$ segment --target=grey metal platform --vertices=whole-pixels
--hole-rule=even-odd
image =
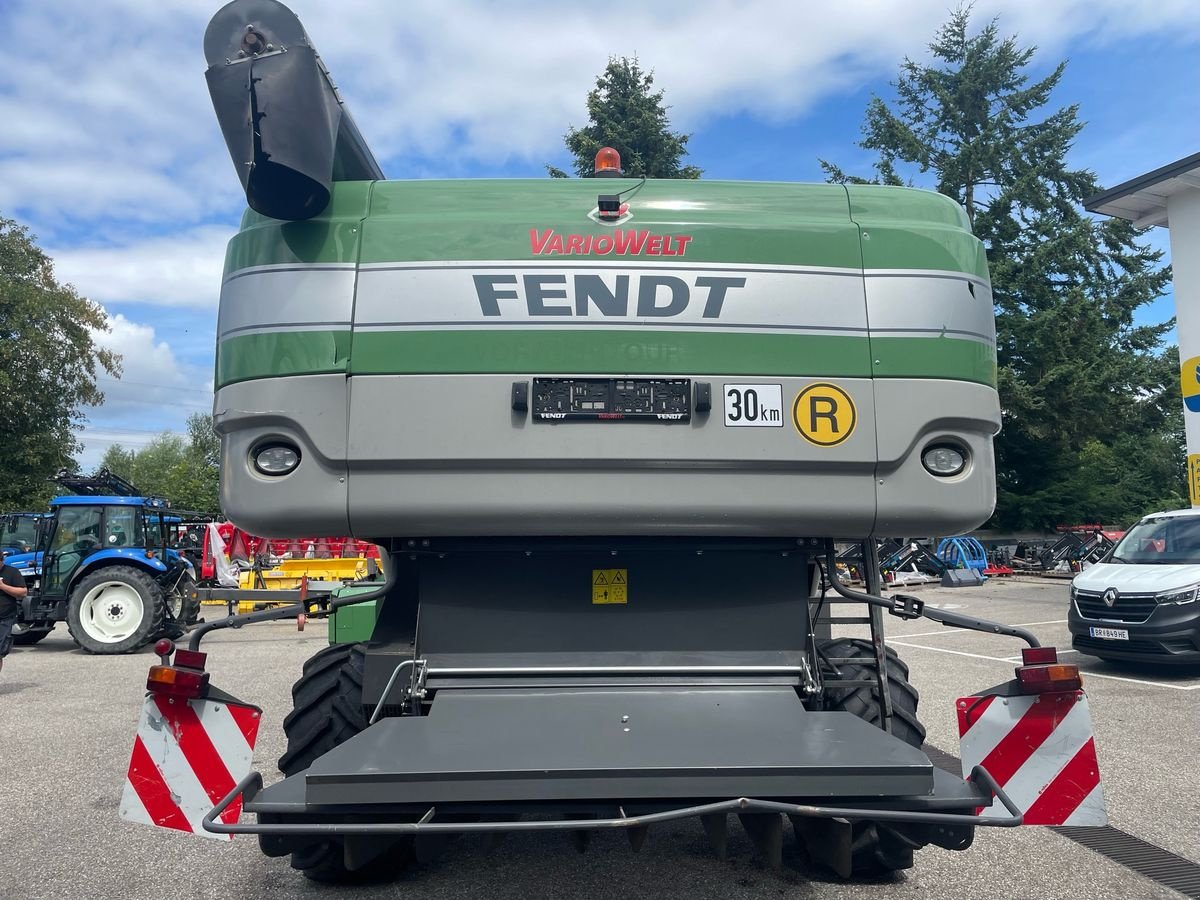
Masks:
[[[929,795],[933,789],[933,766],[922,752],[845,712],[806,712],[792,687],[737,688],[521,689],[442,691],[426,717],[387,718],[317,760],[305,774],[307,804],[349,806],[364,804],[754,797],[765,798],[873,798]]]

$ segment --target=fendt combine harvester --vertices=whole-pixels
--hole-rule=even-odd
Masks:
[[[982,726],[1057,692],[1086,713],[1077,673],[1025,631],[923,606],[915,597],[881,598],[874,535],[963,533],[987,519],[995,502],[992,438],[999,428],[993,313],[984,254],[959,206],[938,194],[892,187],[623,180],[615,152],[601,151],[596,180],[385,181],[299,21],[275,0],[236,0],[217,12],[205,35],[208,89],[250,208],[228,249],[218,326],[215,420],[222,444],[222,507],[237,525],[259,534],[352,534],[386,548],[385,584],[348,591],[329,606],[376,600],[379,616],[369,640],[319,651],[294,687],[281,780],[266,787],[249,762],[259,711],[209,685],[199,641],[214,628],[296,614],[298,607],[225,619],[194,631],[189,650],[160,642],[123,806],[126,818],[209,834],[256,833],[267,856],[286,856],[310,878],[334,882],[389,878],[455,833],[563,830],[582,843],[594,829],[624,829],[637,850],[654,823],[696,817],[721,851],[729,813],[737,813],[762,855],[778,866],[786,815],[811,858],[845,875],[906,868],[924,844],[965,850],[979,825],[1020,825],[1023,811],[965,748],[966,779],[931,765],[906,665],[883,643],[883,612],[1011,635],[1031,645],[1016,680],[960,702],[959,717]],[[835,543],[861,542],[865,591],[851,591],[836,577]],[[187,729],[203,727],[222,758],[188,749]],[[869,626],[873,641],[832,637],[830,624]],[[857,604],[858,615],[832,616],[833,602]]]

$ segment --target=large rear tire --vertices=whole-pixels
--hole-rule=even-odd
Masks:
[[[825,677],[824,709],[848,712],[878,727],[882,718],[878,686],[838,687],[837,681],[874,680],[876,657],[872,641],[862,639],[836,638],[817,643],[825,659],[841,658],[862,661],[836,664],[841,675]],[[913,867],[913,851],[924,845],[924,841],[913,840],[902,831],[880,822],[859,820],[851,823],[850,844],[850,872],[839,873],[848,877],[880,875]],[[919,693],[908,681],[909,668],[892,649],[886,650],[886,668],[892,709],[891,730],[894,736],[917,748],[923,746],[926,730],[917,717]]]
[[[364,644],[338,644],[324,649],[305,662],[301,677],[292,688],[293,708],[283,722],[288,747],[279,760],[279,768],[287,777],[306,770],[314,760],[364,730],[368,725],[363,703]],[[345,866],[345,841],[333,836],[296,848],[291,852],[291,865],[312,880],[325,883],[342,884],[376,883],[395,879],[411,861],[413,843],[411,838],[399,839],[396,845],[361,868],[350,870]]]
[[[90,653],[104,655],[122,654],[134,651],[159,635],[164,628],[165,608],[163,594],[158,584],[147,573],[125,566],[109,566],[86,575],[72,588],[68,604],[68,625],[71,635],[80,647]]]
[[[840,678],[825,676],[825,710],[840,710],[849,712],[873,725],[881,726],[881,712],[878,687],[859,687],[837,688],[838,680],[854,681],[875,679],[875,651],[872,642],[864,639],[837,638],[817,642],[824,658],[849,658],[863,661],[837,665],[841,673]],[[892,707],[892,734],[914,747],[920,748],[924,743],[926,730],[917,717],[919,693],[908,681],[909,668],[889,646],[886,651],[888,684]]]
[[[199,615],[200,601],[198,597],[193,597],[195,582],[191,576],[185,573],[180,578],[173,589],[166,594],[166,610],[168,620],[176,625],[181,633],[184,627],[196,624]]]

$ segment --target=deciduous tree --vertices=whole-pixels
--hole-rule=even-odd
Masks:
[[[218,483],[219,442],[212,430],[212,415],[194,412],[187,421],[188,439],[173,433],[162,433],[143,449],[133,450],[115,444],[109,447],[101,464],[130,482],[139,490],[148,495],[166,497],[174,507],[208,513],[219,513]]]
[[[74,429],[84,421],[83,408],[101,403],[104,397],[97,385],[98,373],[120,374],[120,356],[95,344],[94,333],[109,330],[103,309],[54,277],[52,261],[37,245],[27,229],[11,219],[0,217],[0,509],[42,509],[56,488],[47,480],[60,469],[73,467],[79,444]]]

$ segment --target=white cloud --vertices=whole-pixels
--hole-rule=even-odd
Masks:
[[[418,0],[405,4],[403,16],[389,0],[365,0],[336,6],[316,0],[299,0],[292,4],[339,81],[362,129],[384,157],[411,151],[485,160],[512,156],[537,160],[559,149],[565,126],[586,124],[584,97],[610,55],[638,55],[665,91],[676,127],[691,130],[713,116],[744,112],[774,120],[796,116],[832,92],[878,75],[892,76],[901,56],[920,56],[933,33],[948,15],[946,0],[852,0],[836,4],[795,3],[784,0],[618,0],[601,4],[459,2],[450,7],[438,0]],[[1052,4],[1022,0],[985,0],[977,6],[977,22],[1002,12],[1004,31],[1018,30],[1023,41],[1055,46],[1072,38],[1105,41],[1159,33],[1177,39],[1200,34],[1193,5],[1179,0],[1057,0]]]
[[[448,172],[458,163],[519,160],[532,165],[560,152],[564,128],[585,123],[584,96],[610,55],[638,54],[667,94],[675,126],[691,131],[713,116],[744,112],[772,120],[798,116],[818,99],[871,78],[892,76],[902,55],[919,55],[947,13],[947,0],[852,0],[834,5],[780,0],[622,0],[593,4],[524,0],[502,4],[480,0],[413,0],[398,8],[391,0],[359,0],[343,3],[296,0],[292,3],[340,84],[361,128],[394,175],[412,175],[402,157],[412,153],[446,159]],[[57,230],[103,218],[184,226],[234,212],[240,204],[231,168],[206,95],[201,42],[207,19],[220,3],[167,4],[145,0],[47,4],[28,0],[7,4],[0,23],[0,54],[22,62],[9,68],[0,99],[0,209],[24,214],[53,243]],[[1088,43],[1157,39],[1195,40],[1200,31],[1192,0],[979,0],[977,22],[1002,12],[1004,30],[1051,50],[1073,41]],[[53,53],[30,52],[51,41]]]
[[[55,262],[56,275],[62,280],[72,284],[85,296],[102,303],[121,302],[140,302],[173,307],[190,307],[216,311],[226,245],[234,230],[224,226],[201,226],[183,232],[136,241],[96,246],[88,245],[47,250]]]
[[[148,400],[165,407],[183,399],[182,394],[199,394],[211,403],[212,391],[212,374],[180,361],[169,343],[157,336],[154,326],[132,321],[119,314],[109,318],[110,331],[93,331],[93,338],[98,345],[114,351],[122,356],[122,371],[118,380],[105,378],[101,386],[106,395],[105,409],[110,411],[124,403],[140,404]],[[188,397],[186,402],[195,405],[194,397]]]
[[[212,411],[212,371],[181,361],[168,341],[160,339],[152,325],[136,322],[119,314],[109,317],[110,331],[93,331],[93,338],[98,345],[119,353],[122,358],[122,374],[118,380],[103,376],[98,383],[105,396],[104,404],[87,411],[88,422],[79,434],[85,449],[79,461],[85,470],[94,469],[110,444],[117,443],[136,448],[147,444],[161,432],[185,433],[186,418],[193,413]]]

